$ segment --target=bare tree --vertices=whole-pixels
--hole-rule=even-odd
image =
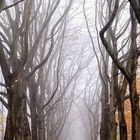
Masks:
[[[33,128],[37,128],[32,126],[32,133],[30,132],[29,123],[27,117],[27,101],[28,83],[30,77],[33,81],[32,85],[28,85],[30,90],[30,86],[34,90],[34,95],[36,94],[35,92],[37,92],[36,85],[34,87],[34,83],[36,83],[36,75],[32,75],[47,62],[55,46],[56,37],[58,28],[65,17],[69,11],[72,3],[72,0],[71,0],[63,11],[53,23],[50,22],[56,17],[56,13],[57,9],[60,4],[60,0],[55,1],[57,2],[51,3],[53,2],[38,1],[34,2],[32,1],[28,1],[21,3],[23,1],[16,2],[2,9],[6,11],[1,14],[1,21],[0,25],[2,30],[1,31],[1,36],[0,59],[0,63],[3,76],[7,93],[8,99],[7,98],[8,104],[2,99],[0,100],[7,106],[8,112],[6,127],[5,136],[4,140],[13,139],[31,139],[31,133],[32,135],[32,139],[37,139],[35,132],[38,132]],[[47,40],[50,40],[48,44],[50,44],[48,49],[45,49],[45,52],[47,52],[39,63],[35,63],[36,59],[35,55],[38,51],[39,47],[42,45],[41,41],[43,41],[43,37],[47,31],[48,29],[49,34],[47,34]],[[29,96],[32,100],[32,106],[36,104],[36,99],[35,101],[36,96]],[[32,116],[36,117],[35,110],[31,110]],[[41,12],[41,8],[46,8],[47,5],[47,9],[44,10],[45,13]],[[39,25],[40,20],[42,20],[42,24]],[[6,20],[2,17],[6,15]],[[32,121],[36,122],[35,117]],[[46,44],[47,45],[44,41],[44,48]],[[39,20],[36,19],[40,16]],[[33,62],[33,65],[30,64]]]
[[[103,44],[107,51],[111,57],[114,63],[124,76],[129,84],[130,99],[132,107],[132,139],[136,139],[135,140],[139,139],[139,128],[138,124],[139,120],[139,113],[138,100],[138,96],[136,90],[136,76],[137,62],[138,54],[136,52],[137,48],[136,39],[136,24],[134,16],[131,24],[132,22],[131,38],[131,42],[130,49],[128,53],[129,53],[128,55],[129,57],[127,58],[130,65],[129,66],[125,68],[118,59],[115,55],[115,54],[111,46],[108,42],[105,37],[105,32],[109,29],[115,18],[117,14],[119,6],[119,1],[115,1],[115,4],[114,9],[107,23],[100,32],[100,36]],[[132,18],[132,13],[131,15],[131,20]],[[133,29],[133,33],[132,31]],[[127,68],[129,69],[126,69]]]

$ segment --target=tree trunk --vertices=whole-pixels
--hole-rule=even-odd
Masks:
[[[139,140],[140,126],[140,115],[139,104],[139,100],[136,89],[136,79],[133,80],[133,81],[129,83],[130,93],[131,108],[132,120],[132,140]]]
[[[122,104],[118,105],[118,115],[119,125],[120,139],[121,140],[127,140],[127,128],[124,114],[124,105],[121,103]]]
[[[132,9],[130,7],[131,23],[132,24],[131,31],[131,41],[130,56],[129,55],[130,59],[130,66],[131,80],[127,82],[129,82],[130,99],[131,105],[132,124],[132,140],[139,140],[140,120],[140,116],[139,103],[139,99],[137,93],[136,84],[136,80],[137,64],[138,64],[137,61],[138,57],[137,52],[137,40],[136,42],[137,36],[137,26],[136,17],[135,17]]]
[[[37,121],[38,123],[37,118],[37,85],[32,79],[29,85],[30,95],[30,103],[31,117],[31,126],[32,140],[37,140],[38,136],[37,133],[38,135],[37,130]]]
[[[5,133],[4,140],[31,140],[31,136],[29,126],[27,115],[26,101],[26,97],[23,86],[21,87],[22,82],[21,77],[12,76],[12,74],[9,78],[9,85],[7,86],[8,98],[8,114],[6,122],[6,128]]]
[[[112,62],[112,71],[111,78],[110,93],[110,140],[116,140],[117,136],[117,125],[115,111],[116,113],[116,104],[115,106],[116,102],[116,97],[118,90],[118,76],[117,74],[118,70],[115,64]]]
[[[108,94],[107,90],[102,89],[102,93],[101,98],[102,96],[101,101],[101,108],[102,106],[101,110],[102,118],[101,116],[101,120],[100,135],[100,140],[108,140],[109,138],[109,108],[108,101],[108,97],[105,96]]]
[[[28,120],[26,114],[26,98],[22,97],[17,97],[19,96],[12,92],[10,94],[9,93],[8,114],[6,122],[6,128],[4,140],[30,140],[30,132]]]
[[[105,63],[102,64],[103,66],[101,70],[100,77],[102,81],[102,85],[101,98],[101,119],[100,134],[100,140],[109,140],[109,98],[108,83],[108,76],[107,78],[108,71],[108,67],[109,57],[107,53],[105,53],[103,57],[102,55],[102,62],[104,62],[104,57],[105,59]]]
[[[45,140],[45,127],[44,116],[42,116],[42,113],[41,113],[38,118],[38,140]]]
[[[123,81],[122,87],[121,85],[121,89],[119,89],[119,93],[117,94],[117,98],[118,110],[118,114],[119,128],[120,136],[120,140],[127,140],[127,129],[125,117],[124,110],[124,100],[126,99],[124,99],[126,91],[127,86],[127,82],[125,78]]]

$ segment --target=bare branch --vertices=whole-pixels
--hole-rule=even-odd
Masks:
[[[103,44],[110,56],[115,64],[123,74],[128,81],[130,81],[131,77],[129,73],[128,72],[118,60],[115,56],[113,51],[110,46],[105,37],[104,38],[105,33],[111,25],[115,18],[118,8],[119,4],[119,0],[116,0],[114,9],[110,18],[105,26],[104,26],[100,32],[100,37]]]
[[[3,83],[1,82],[0,82],[0,86],[5,87],[7,86]]]
[[[25,0],[21,0],[17,2],[6,7],[1,10],[1,12],[10,8],[15,6]]]
[[[132,7],[134,12],[139,24],[140,24],[140,6],[137,0],[128,0],[130,3],[131,7]]]
[[[69,11],[72,4],[73,0],[71,0],[69,3],[69,4],[63,14],[58,20],[54,26],[51,32],[51,45],[49,49],[48,53],[42,62],[39,63],[32,71],[27,77],[26,79],[28,79],[41,67],[47,62],[54,48],[54,33],[56,28],[63,19],[67,14]]]
[[[8,105],[1,96],[0,98],[0,102],[8,109]]]
[[[1,95],[7,98],[8,94],[4,92],[1,91],[0,94]]]

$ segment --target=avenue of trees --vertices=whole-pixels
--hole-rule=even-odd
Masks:
[[[140,0],[94,0],[92,4],[87,0],[80,0],[76,1],[72,0],[0,0],[0,101],[4,108],[2,108],[6,121],[3,126],[2,135],[0,139],[5,140],[66,140],[68,134],[72,123],[70,116],[72,118],[71,110],[77,105],[85,128],[85,132],[88,140],[140,140],[140,120],[139,97],[140,93],[137,89],[137,80],[139,67],[140,43]],[[128,124],[126,123],[125,104],[126,99],[130,101],[131,119],[131,138],[128,137]],[[80,15],[80,19],[75,19],[76,15]],[[82,22],[81,26],[78,22]],[[85,41],[85,43],[80,42]]]

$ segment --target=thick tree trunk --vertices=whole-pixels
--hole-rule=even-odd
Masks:
[[[108,98],[108,94],[107,90],[103,89],[102,91],[101,106],[102,108],[101,113],[102,115],[101,120],[100,135],[100,140],[108,140],[109,138],[109,111]]]
[[[139,104],[139,100],[136,89],[136,79],[133,80],[133,81],[129,83],[130,93],[131,108],[132,120],[132,140],[139,140],[140,126],[140,115]]]
[[[127,128],[125,119],[124,108],[124,99],[126,91],[127,86],[127,82],[126,79],[124,79],[121,89],[120,89],[118,94],[117,95],[118,112],[118,116],[119,126],[120,140],[127,140]]]
[[[31,140],[31,136],[30,132],[29,125],[27,117],[26,99],[25,91],[24,93],[25,88],[23,91],[23,85],[21,89],[21,87],[22,81],[21,83],[21,78],[22,77],[18,78],[15,76],[12,78],[9,77],[9,85],[7,86],[8,98],[8,114],[6,122],[6,127],[4,140]]]
[[[46,140],[45,137],[45,128],[44,115],[43,117],[41,112],[38,118],[38,140]]]
[[[117,94],[118,90],[118,76],[117,74],[118,70],[115,64],[112,62],[112,71],[111,78],[110,93],[110,140],[116,140],[117,138],[117,125],[115,111],[116,113],[116,96],[118,93]]]
[[[101,118],[100,133],[100,140],[109,140],[109,98],[108,83],[108,79],[107,75],[108,71],[108,66],[109,58],[108,54],[104,54],[103,59],[102,57],[102,61],[105,57],[105,61],[107,62],[103,63],[103,66],[101,70],[102,74],[101,72],[100,77],[102,81],[102,85],[101,98]]]
[[[122,104],[118,106],[118,115],[119,125],[120,139],[121,140],[127,140],[127,128],[124,114],[124,109],[123,104]]]
[[[17,97],[17,95],[12,92],[11,91],[9,98],[9,104],[8,104],[9,106],[7,119],[6,124],[6,130],[4,140],[30,140],[30,132],[28,120],[26,114],[26,98],[22,97],[22,98]]]

